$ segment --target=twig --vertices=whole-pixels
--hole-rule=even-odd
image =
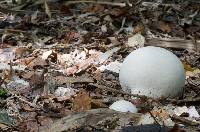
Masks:
[[[19,33],[32,33],[30,32],[21,30],[13,29],[0,29],[0,33],[4,32],[8,31],[6,32]]]
[[[200,125],[200,122],[195,121],[197,122],[187,119],[186,118],[175,115],[174,114],[171,118],[175,119],[176,120],[180,121],[184,123],[192,126],[196,126]]]
[[[156,123],[157,124],[160,126],[160,125],[156,118],[151,112],[152,111],[148,111],[149,113]]]
[[[112,2],[98,1],[68,1],[63,3],[66,5],[80,3],[93,3],[100,4],[109,5],[116,6],[125,7],[126,5],[126,3],[122,3]]]
[[[16,97],[23,102],[24,102],[31,106],[35,108],[36,106],[37,105],[27,101],[19,96],[15,95],[13,96]]]
[[[20,10],[6,9],[0,6],[0,12],[4,13],[5,14],[9,13],[16,14],[33,14],[37,11],[32,11]],[[52,14],[59,14],[57,13],[61,14],[65,14],[67,13],[63,13],[58,11],[51,11]],[[38,14],[45,15],[47,14],[44,12],[39,11]]]
[[[17,98],[23,102],[26,103],[31,106],[35,108],[36,108],[36,104],[29,102],[26,100],[17,95],[9,90],[8,89],[6,85],[6,88],[8,92],[9,93],[14,96],[10,97],[12,98],[16,97]],[[9,97],[9,99],[10,99],[10,98]]]

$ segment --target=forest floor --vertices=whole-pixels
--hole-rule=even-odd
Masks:
[[[143,0],[132,1],[124,0],[109,1],[109,0],[90,1],[86,0],[75,1],[63,0],[0,0],[0,7],[0,110],[0,131],[20,131],[29,132],[46,131],[50,132],[61,131],[131,131],[140,131],[144,132],[155,131],[168,131],[172,132],[193,131],[200,131],[200,125],[200,79],[200,2],[193,0],[151,0],[151,2]],[[167,98],[154,99],[129,93],[122,90],[119,80],[119,73],[120,67],[124,59],[128,54],[137,49],[146,46],[157,46],[169,50],[178,56],[182,62],[184,66],[186,74],[185,88],[183,96],[171,99]],[[108,108],[114,102],[121,99],[126,99],[138,107],[138,113],[129,113],[118,112]]]

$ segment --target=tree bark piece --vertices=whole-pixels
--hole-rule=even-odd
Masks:
[[[97,129],[106,130],[112,130],[121,129],[121,126],[129,126],[131,125],[127,125],[130,123],[134,125],[138,125],[142,117],[142,115],[138,113],[125,113],[114,111],[110,109],[107,109],[104,108],[100,109],[95,109],[82,112],[75,112],[61,119],[54,123],[45,130],[41,130],[41,131],[46,132],[54,132],[69,131],[73,131],[77,130],[81,128],[90,127]]]
[[[176,39],[166,39],[154,38],[148,39],[148,37],[146,41],[148,42],[144,45],[155,46],[171,48],[182,49],[195,50],[200,51],[200,42],[198,41],[197,40],[196,44],[193,44],[192,40]]]

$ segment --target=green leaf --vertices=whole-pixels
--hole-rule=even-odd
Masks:
[[[4,88],[0,88],[0,97],[6,97],[7,96],[7,92]]]

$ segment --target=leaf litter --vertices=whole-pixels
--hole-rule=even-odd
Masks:
[[[55,130],[56,123],[63,122],[67,122],[60,128],[67,131],[92,131],[127,130],[131,131],[139,129],[157,131],[157,127],[153,125],[148,127],[149,124],[156,124],[160,126],[163,131],[167,129],[172,132],[194,130],[199,130],[200,120],[199,114],[200,110],[199,102],[200,66],[199,50],[200,30],[198,1],[185,1],[185,0],[174,2],[166,0],[160,1],[154,0],[150,2],[143,0],[135,2],[130,0],[108,1],[59,1],[55,0],[45,1],[39,0],[32,2],[28,0],[16,1],[2,0],[0,8],[0,33],[1,37],[0,50],[0,87],[4,90],[0,92],[0,105],[2,113],[0,125],[0,130],[5,131],[48,131]],[[186,73],[186,82],[184,94],[182,98],[168,99],[161,99],[157,100],[130,94],[122,91],[118,79],[120,67],[125,57],[132,51],[140,47],[148,46],[148,45],[164,47],[170,50],[180,58],[184,65]],[[138,106],[140,114],[132,114],[125,116],[121,113],[111,111],[107,108],[114,102],[121,99],[127,100]],[[142,128],[133,127],[138,125]],[[135,120],[131,118],[135,116]]]

